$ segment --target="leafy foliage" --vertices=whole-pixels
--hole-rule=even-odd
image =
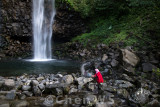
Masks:
[[[160,77],[160,68],[156,68],[158,69],[153,69],[153,74],[154,72],[159,79]]]

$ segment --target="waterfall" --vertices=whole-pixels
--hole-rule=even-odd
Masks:
[[[55,0],[33,0],[33,38],[34,58],[33,60],[38,61],[46,61],[52,59],[52,45],[51,41],[52,37],[52,27],[54,20],[55,12],[56,14],[55,7]]]

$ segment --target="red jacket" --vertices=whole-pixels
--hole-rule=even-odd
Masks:
[[[93,76],[96,77],[97,77],[97,82],[99,83],[103,83],[103,78],[100,72],[98,72],[98,73]]]

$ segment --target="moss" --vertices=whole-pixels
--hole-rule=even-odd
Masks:
[[[89,26],[91,30],[89,33],[85,33],[76,37],[71,40],[74,41],[78,41],[82,42],[86,47],[88,43],[93,43],[91,44],[95,45],[99,43],[104,43],[108,45],[112,43],[122,42],[126,45],[130,45],[139,44],[140,46],[144,46],[144,45],[149,43],[152,47],[158,47],[160,38],[160,8],[158,7],[151,8],[149,7],[149,8],[145,9],[147,8],[134,9],[136,8],[130,10],[130,14],[123,16],[117,19],[117,17],[115,16],[108,17],[104,16],[92,18],[90,21],[88,26]]]

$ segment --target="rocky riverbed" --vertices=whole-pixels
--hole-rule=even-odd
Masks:
[[[25,74],[21,76],[15,77],[0,77],[0,89],[1,87],[0,96],[0,107],[23,107],[30,106],[34,107],[39,106],[49,107],[53,106],[78,107],[83,106],[83,107],[87,106],[106,107],[137,107],[141,106],[154,107],[160,107],[159,99],[160,101],[160,88],[158,84],[152,81],[146,79],[142,79],[141,76],[135,75],[128,75],[125,72],[121,73],[115,77],[112,71],[109,71],[105,73],[102,72],[104,79],[104,83],[102,83],[99,90],[98,90],[96,81],[92,78],[81,76],[81,73],[63,74],[63,75],[59,73],[55,74],[49,74],[29,75]]]
[[[115,50],[112,52],[104,54],[102,57],[90,60],[83,64],[81,68],[81,72],[70,73],[72,74],[67,73],[47,74],[29,75],[25,74],[21,76],[4,77],[0,77],[0,106],[3,107],[27,107],[25,106],[38,107],[40,106],[45,107],[89,107],[87,106],[94,107],[160,107],[160,84],[158,74],[159,70],[156,64],[156,60],[152,62],[150,61],[147,62],[130,50],[128,49],[122,49],[120,50]],[[95,78],[87,77],[86,73],[94,74],[94,68],[100,69],[104,79],[104,83],[100,84],[100,89],[98,89],[97,84]]]
[[[112,47],[108,47],[102,44],[96,46],[100,48],[93,50],[86,49],[80,52],[81,48],[75,53],[75,48],[70,48],[69,53],[75,57],[78,56],[85,61],[81,68],[81,72],[69,73],[62,73],[60,70],[59,73],[53,74],[43,74],[31,75],[25,74],[21,76],[4,77],[0,77],[0,107],[22,107],[26,106],[39,107],[39,106],[46,107],[55,107],[59,106],[70,107],[92,106],[99,107],[152,107],[160,107],[160,87],[159,57],[159,52],[154,53],[154,51],[140,51],[134,52],[131,47],[127,47],[123,49],[118,48],[113,45]],[[94,78],[87,77],[86,73],[87,74],[94,74],[94,69],[97,68],[101,71],[105,82],[100,85],[100,89],[98,89],[96,81]]]

